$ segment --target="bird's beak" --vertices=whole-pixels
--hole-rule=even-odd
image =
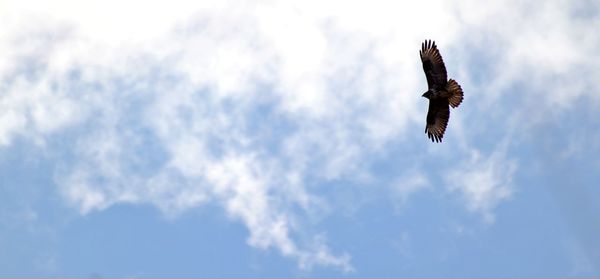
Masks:
[[[429,93],[428,95],[429,92],[424,92],[426,93],[423,93],[422,97],[428,98],[429,97]]]

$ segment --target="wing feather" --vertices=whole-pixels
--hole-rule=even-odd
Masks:
[[[430,100],[425,131],[430,139],[434,142],[441,142],[443,137],[449,120],[450,114],[449,104],[447,99],[440,99],[438,100]]]
[[[447,81],[447,74],[444,62],[440,53],[434,41],[428,40],[422,43],[422,47],[420,51],[420,54],[429,89],[435,89],[442,90],[445,88]]]

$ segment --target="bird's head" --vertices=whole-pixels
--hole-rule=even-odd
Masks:
[[[428,99],[432,96],[432,91],[430,90],[426,91],[428,92],[423,93],[422,97],[424,97]]]

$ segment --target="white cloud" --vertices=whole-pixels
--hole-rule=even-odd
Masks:
[[[429,179],[425,175],[424,173],[414,170],[410,170],[405,175],[393,182],[392,186],[395,193],[396,194],[400,204],[406,203],[411,196],[421,190],[428,188],[430,185]]]
[[[368,177],[368,165],[392,143],[405,143],[408,138],[421,136],[426,106],[419,94],[426,88],[417,53],[420,41],[429,37],[439,40],[450,74],[468,89],[466,103],[459,109],[479,113],[469,102],[479,98],[482,109],[493,104],[516,81],[532,81],[531,87],[543,93],[551,80],[551,99],[568,104],[576,95],[589,94],[600,63],[592,54],[599,43],[596,35],[579,42],[576,37],[595,32],[599,19],[591,17],[591,25],[571,20],[566,1],[547,2],[538,12],[522,1],[482,3],[474,1],[439,2],[339,1],[272,2],[172,1],[160,3],[64,0],[45,3],[26,1],[1,2],[0,12],[0,83],[0,145],[5,149],[19,136],[43,144],[45,139],[70,129],[73,160],[60,161],[55,179],[66,199],[83,214],[119,203],[150,203],[173,215],[209,202],[219,203],[229,215],[249,228],[248,244],[262,249],[273,248],[297,260],[300,266],[326,265],[352,270],[349,255],[333,253],[322,238],[301,240],[297,232],[308,229],[302,219],[324,207],[322,199],[311,194],[306,181],[321,183],[342,178]],[[481,212],[488,221],[493,221],[493,209],[513,194],[510,178],[516,169],[503,152],[483,158],[476,152],[447,176],[452,186],[467,202],[469,210]],[[485,66],[499,75],[483,82],[468,78],[476,72],[472,51],[480,51],[495,62]],[[403,199],[428,183],[424,176],[415,176],[397,189]],[[577,76],[576,68],[583,68],[590,76]],[[563,81],[576,78],[578,86]],[[568,77],[554,82],[556,74]]]
[[[64,127],[78,123],[77,115],[82,114],[74,100],[59,88],[62,84],[56,84],[55,78],[44,71],[43,67],[54,51],[55,41],[62,40],[60,34],[55,36],[41,31],[37,34],[0,34],[2,41],[0,48],[3,52],[0,65],[0,78],[2,93],[0,100],[0,145],[9,145],[16,136],[27,136],[43,143],[43,137]]]
[[[477,150],[472,150],[470,161],[463,163],[447,173],[445,177],[451,191],[458,192],[466,204],[468,210],[482,214],[485,222],[489,223],[493,223],[495,218],[492,212],[500,203],[512,197],[514,191],[512,181],[517,166],[515,161],[505,158],[505,154],[498,151],[487,158],[482,156]]]
[[[600,74],[598,67],[600,59],[597,55],[591,55],[600,44],[600,36],[594,35],[594,31],[600,26],[600,19],[596,16],[600,11],[600,5],[592,1],[547,1],[533,5],[528,1],[514,0],[494,2],[460,1],[455,2],[459,18],[464,22],[465,32],[460,39],[465,41],[455,47],[459,55],[475,54],[472,59],[474,63],[462,64],[467,67],[489,67],[489,79],[473,84],[467,83],[468,87],[473,86],[472,94],[493,96],[485,98],[489,106],[497,105],[497,98],[515,95],[525,98],[536,97],[536,105],[568,107],[577,98],[581,96],[597,98],[592,86],[594,78]],[[526,92],[517,92],[509,89],[519,83],[525,88]],[[464,69],[469,72],[476,72],[472,69]],[[467,56],[462,56],[460,60],[465,60]]]
[[[587,253],[586,248],[582,248],[580,243],[577,243],[577,241],[565,241],[563,244],[563,248],[565,253],[568,257],[568,259],[571,264],[571,269],[569,273],[570,277],[576,277],[580,276],[584,274],[591,274],[595,273],[598,266],[595,266],[594,255]]]

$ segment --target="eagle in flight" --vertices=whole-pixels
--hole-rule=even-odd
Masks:
[[[422,96],[429,99],[429,107],[427,115],[425,132],[432,141],[437,142],[441,142],[449,120],[450,112],[449,106],[455,108],[459,106],[463,99],[463,92],[461,86],[453,79],[448,80],[445,65],[434,41],[427,40],[421,44],[420,55],[428,86],[428,90]]]

